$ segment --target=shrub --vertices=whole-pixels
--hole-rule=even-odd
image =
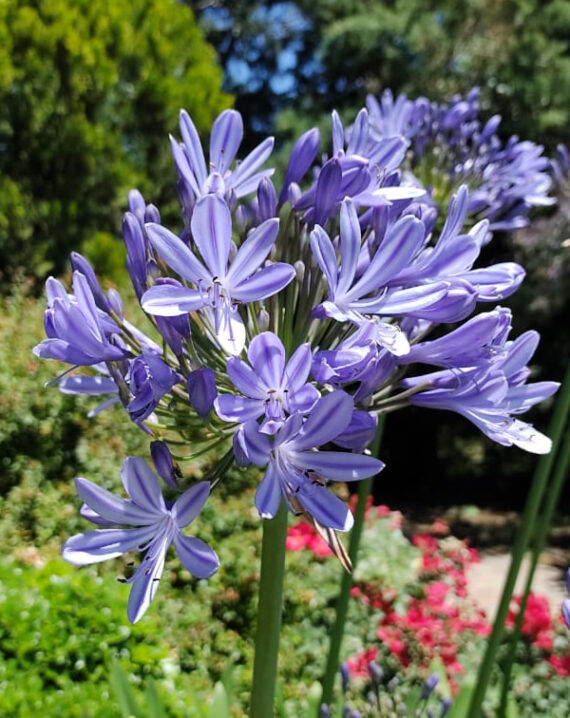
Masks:
[[[171,158],[166,135],[182,106],[190,110],[199,130],[204,130],[230,99],[220,92],[221,76],[212,47],[206,44],[188,8],[175,0],[135,0],[126,4],[103,0],[6,0],[0,4],[0,276],[9,279],[16,266],[38,276],[61,269],[69,251],[97,233],[116,234],[127,191],[135,184],[164,209],[173,198],[164,190],[172,180]]]

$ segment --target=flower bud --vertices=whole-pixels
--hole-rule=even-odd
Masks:
[[[267,331],[269,328],[270,316],[267,310],[261,309],[258,315],[257,320],[258,327],[261,332]]]
[[[268,177],[263,177],[260,182],[257,191],[259,220],[262,221],[275,217],[277,212],[277,199],[275,189],[272,182]]]
[[[213,370],[206,367],[192,371],[189,375],[187,381],[187,385],[190,403],[195,409],[199,416],[204,419],[208,416],[213,406],[217,393],[215,381],[215,374]]]
[[[420,698],[422,700],[427,700],[437,685],[439,681],[439,675],[436,673],[432,673],[427,679],[422,689],[422,692]]]
[[[172,458],[171,453],[166,443],[162,441],[154,441],[150,443],[151,457],[157,472],[169,487],[176,488],[178,483],[175,467]]]
[[[115,313],[122,321],[124,317],[122,299],[118,291],[114,288],[110,288],[107,292],[107,300],[111,311]]]
[[[347,662],[343,662],[340,667],[341,683],[343,693],[347,692],[349,681],[349,670]]]
[[[381,667],[374,661],[370,661],[368,664],[368,669],[372,680],[375,685],[379,685],[381,683],[384,673]]]
[[[159,224],[161,223],[161,218],[160,213],[157,207],[153,204],[146,205],[144,218],[145,222],[151,222]]]
[[[301,260],[297,260],[294,264],[295,273],[297,282],[302,283],[305,273],[305,264]]]

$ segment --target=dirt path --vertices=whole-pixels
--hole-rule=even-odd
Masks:
[[[498,605],[510,564],[510,555],[506,553],[499,554],[482,554],[480,562],[472,565],[468,570],[467,574],[469,595],[486,613],[489,620],[493,619]],[[537,567],[533,581],[533,593],[544,595],[549,599],[552,614],[555,616],[559,613],[562,600],[566,597],[566,590],[562,572],[554,566],[540,563]],[[516,584],[515,593],[519,594],[523,592],[529,566],[529,560],[525,559]]]

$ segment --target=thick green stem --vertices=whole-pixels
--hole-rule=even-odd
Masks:
[[[558,504],[558,500],[565,481],[570,460],[570,429],[567,429],[558,458],[555,472],[546,494],[546,500],[544,508],[537,523],[538,527],[535,536],[532,559],[512,635],[503,678],[499,715],[504,715],[506,711],[512,669],[530,592],[532,587],[533,580],[540,556],[545,547],[555,510]]]
[[[257,629],[256,633],[253,682],[250,714],[250,718],[271,718],[274,713],[274,700],[276,685],[278,656],[282,608],[282,596],[285,561],[285,544],[288,514],[283,501],[279,510],[274,519],[264,521],[262,547]]]
[[[353,584],[352,574],[343,571],[339,593],[337,597],[335,622],[331,630],[329,650],[325,672],[322,682],[322,702],[328,705],[332,702],[334,683],[339,666],[339,659],[351,589]],[[356,567],[358,552],[363,528],[366,505],[373,486],[373,478],[359,481],[358,488],[357,503],[354,514],[354,523],[350,539],[348,552],[353,566],[353,572]],[[380,415],[375,439],[371,447],[371,453],[376,457],[379,452],[385,417]]]
[[[549,432],[552,440],[552,451],[541,457],[536,469],[512,550],[511,562],[491,634],[487,642],[487,648],[482,662],[466,718],[480,718],[482,705],[496,658],[497,653],[504,631],[504,626],[514,589],[515,584],[525,552],[527,548],[544,495],[548,478],[566,421],[570,405],[570,366],[566,374],[556,405]]]

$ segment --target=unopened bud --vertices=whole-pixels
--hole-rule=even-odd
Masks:
[[[190,403],[201,418],[206,418],[209,414],[212,408],[217,395],[217,391],[215,381],[215,374],[213,370],[206,367],[192,371],[188,376],[187,385]]]
[[[349,681],[349,670],[347,662],[343,662],[340,667],[341,685],[343,693],[347,692]]]
[[[305,273],[305,264],[301,260],[297,260],[293,265],[295,270],[297,282],[301,283],[303,281]]]
[[[263,332],[268,330],[269,326],[270,318],[269,312],[265,309],[261,309],[258,314],[257,318],[257,322],[259,330]]]
[[[153,204],[146,205],[145,214],[145,223],[150,222],[161,224],[161,218],[160,213],[157,207]]]
[[[171,453],[166,443],[162,441],[154,441],[150,443],[151,457],[157,472],[165,482],[169,486],[176,488],[178,483],[174,464]]]

